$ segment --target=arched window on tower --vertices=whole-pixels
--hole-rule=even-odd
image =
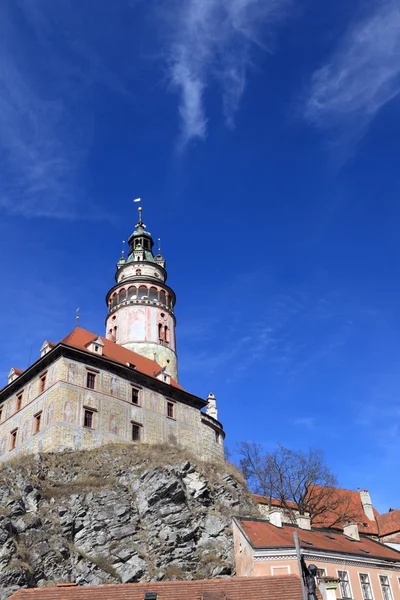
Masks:
[[[158,325],[158,336],[160,344],[162,341],[163,343],[164,337],[164,333],[163,326],[160,322]]]
[[[126,293],[125,289],[121,289],[119,293],[119,303],[126,301]]]
[[[161,289],[160,296],[160,303],[164,304],[165,306],[166,302],[166,295],[164,291],[162,290]]]
[[[169,344],[169,330],[168,326],[165,326],[164,329],[164,339],[165,343]]]
[[[141,269],[136,269],[136,273],[135,271],[136,276],[140,276],[142,272],[141,273]]]
[[[155,287],[151,287],[150,290],[149,294],[151,302],[152,301],[158,301],[158,291]]]
[[[134,300],[137,298],[137,288],[133,286],[130,286],[128,290],[128,294],[127,298],[129,301]]]
[[[148,294],[148,290],[146,286],[141,286],[139,287],[138,296],[139,300],[146,298],[147,300]]]

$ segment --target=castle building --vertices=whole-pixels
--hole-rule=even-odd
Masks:
[[[116,283],[109,291],[106,298],[108,309],[105,338],[78,326],[58,344],[45,341],[40,350],[40,357],[24,371],[14,368],[9,371],[8,383],[0,392],[0,461],[22,453],[53,452],[77,449],[90,449],[106,443],[119,442],[166,444],[178,444],[205,460],[224,459],[224,430],[218,418],[215,395],[211,394],[204,400],[184,390],[178,382],[178,364],[176,346],[174,305],[176,301],[175,293],[167,284],[166,262],[159,252],[154,257],[153,250],[154,242],[142,219],[142,213],[139,208],[139,221],[129,239],[129,255],[120,259],[117,265]]]

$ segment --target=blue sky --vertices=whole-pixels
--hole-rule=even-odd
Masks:
[[[78,5],[72,0],[4,0],[0,5],[0,261],[2,291],[0,371],[4,382],[10,366],[24,368],[37,357],[43,339],[58,341],[73,328],[76,308],[80,306],[82,327],[104,334],[105,294],[111,286],[121,247],[137,220],[132,198],[143,197],[145,221],[155,237],[161,236],[171,284],[177,294],[177,331],[181,384],[200,396],[215,392],[230,448],[239,440],[263,442],[268,449],[280,442],[293,448],[322,447],[343,488],[369,488],[378,510],[400,506],[400,481],[396,476],[400,441],[400,365],[399,203],[398,150],[400,139],[400,9],[396,1],[240,0],[86,0]]]

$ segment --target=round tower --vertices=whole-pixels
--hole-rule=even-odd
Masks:
[[[142,209],[139,207],[139,221],[129,239],[129,254],[126,259],[123,253],[117,265],[116,284],[107,294],[108,315],[106,321],[106,337],[131,350],[155,361],[174,379],[178,380],[175,330],[176,320],[174,314],[174,309],[176,298],[172,289],[166,285],[167,275],[165,267],[166,263],[159,250],[155,257],[153,253],[154,242],[142,219]]]

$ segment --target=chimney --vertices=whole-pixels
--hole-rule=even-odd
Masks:
[[[311,520],[309,515],[303,515],[298,514],[296,517],[297,526],[302,529],[307,530],[311,530]]]
[[[206,414],[216,420],[218,420],[218,412],[216,403],[216,399],[213,393],[210,393],[207,398],[207,401]]]
[[[361,490],[360,493],[360,498],[364,511],[365,514],[369,520],[375,521],[375,517],[372,504],[371,497],[368,490]]]
[[[280,509],[272,509],[269,514],[269,520],[271,524],[277,527],[282,527],[282,513]]]
[[[345,535],[350,538],[357,541],[360,541],[358,527],[357,523],[353,522],[346,524],[343,529]]]

